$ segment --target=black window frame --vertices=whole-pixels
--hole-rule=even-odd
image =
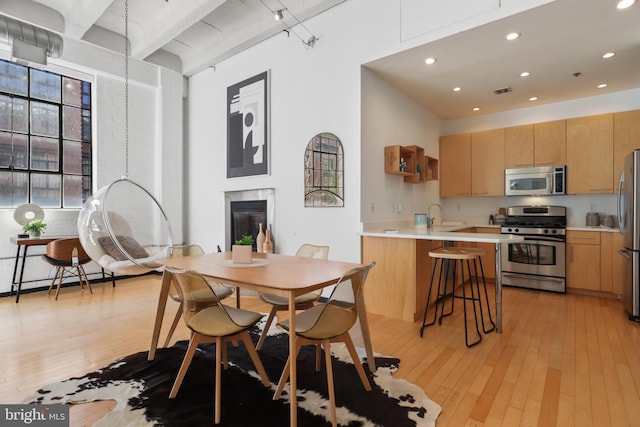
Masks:
[[[0,97],[12,99],[7,111],[12,115],[9,128],[0,130],[5,136],[11,138],[11,146],[0,144],[0,201],[0,209],[16,207],[24,203],[36,203],[45,198],[48,202],[41,207],[53,209],[80,209],[92,193],[93,174],[92,89],[91,82],[74,77],[1,59],[0,60]],[[38,105],[57,113],[57,122],[44,126],[49,134],[44,134],[34,129],[32,116]],[[14,100],[19,100],[19,107],[26,105],[26,129],[13,127],[13,120],[16,116]],[[50,160],[46,160],[46,154],[40,159],[32,159],[33,151],[45,137],[50,144]],[[59,182],[58,189],[47,186],[42,188],[41,198],[34,197],[34,188],[38,181],[51,179]],[[26,137],[26,149],[22,147],[23,153],[16,152],[13,142],[17,135],[21,141]],[[16,182],[17,174],[26,174],[26,193],[23,179]],[[66,183],[74,188],[73,194],[66,193]],[[36,83],[52,81],[53,85],[36,86]],[[23,79],[26,74],[26,94],[24,88],[25,82],[17,82],[18,77]],[[41,89],[40,94],[35,94],[32,85],[36,88]],[[73,153],[73,157],[68,153],[65,144]],[[44,91],[49,94],[38,97]],[[66,154],[69,162],[64,162]],[[66,120],[67,115],[72,122]],[[57,158],[54,153],[57,148]]]

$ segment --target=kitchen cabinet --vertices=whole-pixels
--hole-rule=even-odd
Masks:
[[[375,237],[366,236],[361,238],[361,253],[362,263],[376,262],[376,268],[372,269],[367,278],[367,290],[364,294],[366,307],[368,312],[382,314],[389,317],[405,320],[412,322],[422,318],[426,302],[433,261],[428,255],[430,250],[441,246],[442,242],[419,239],[414,239]],[[437,292],[437,284],[435,290],[431,292]]]
[[[440,168],[440,197],[466,197],[471,196],[471,133],[466,133],[441,137],[439,144]]]
[[[534,167],[534,125],[522,125],[524,126],[509,127],[504,129],[505,149],[505,168]]]
[[[600,267],[601,273],[599,290],[607,292],[613,292],[614,269],[613,244],[613,233],[607,232],[600,232]]]
[[[613,182],[613,113],[601,115],[567,119],[567,194],[582,194],[613,193],[614,189]]]
[[[617,252],[624,247],[623,238],[622,234],[618,232],[611,233],[612,244],[610,250],[612,268],[611,283],[612,281],[611,290],[614,295],[622,295],[623,291],[624,277],[624,270],[625,258]]]
[[[471,190],[473,196],[504,196],[505,143],[505,132],[503,128],[480,132],[475,132],[471,134]]]
[[[566,120],[553,121],[534,124],[534,164],[536,167],[541,166],[560,166],[566,164]]]
[[[505,128],[505,168],[553,166],[566,165],[566,120],[553,121]]]
[[[566,246],[566,274],[567,288],[571,288],[594,291],[600,291],[601,264],[600,245],[600,232],[578,231],[572,231],[568,230],[566,234],[567,239]]]
[[[624,161],[627,154],[640,147],[640,110],[634,110],[618,113],[614,113],[613,118],[613,127],[614,153],[613,188],[617,189],[618,180],[624,167]]]

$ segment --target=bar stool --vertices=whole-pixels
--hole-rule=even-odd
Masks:
[[[442,319],[452,314],[454,306],[454,300],[457,298],[463,300],[463,312],[465,331],[465,343],[467,347],[472,347],[480,343],[482,338],[478,322],[478,311],[476,305],[477,300],[482,318],[482,311],[479,287],[476,280],[477,297],[475,294],[473,283],[471,276],[470,261],[477,259],[477,254],[472,251],[467,251],[463,248],[449,247],[444,247],[430,251],[429,256],[434,259],[434,263],[430,283],[423,319],[423,323],[420,330],[420,335],[422,338],[425,327],[435,324],[439,305],[441,306],[438,323],[442,325]],[[440,260],[440,269],[434,314],[433,319],[427,323],[427,315],[431,297],[431,294],[438,264]],[[467,301],[471,301],[473,308],[473,312],[476,332],[478,338],[472,342],[469,341],[469,333],[467,323]],[[462,295],[456,295],[455,291],[456,279],[456,266],[460,260],[460,269],[462,277]],[[471,297],[466,295],[465,284],[464,261],[467,261],[466,265],[470,282]],[[447,299],[451,300],[450,310],[445,313],[444,306]],[[451,282],[451,289],[449,290],[449,284]],[[444,278],[444,288],[443,285],[443,276]]]
[[[485,334],[494,331],[496,327],[491,314],[491,306],[489,300],[486,283],[482,260],[487,254],[486,250],[473,247],[461,247],[461,249],[467,252],[474,253],[476,257],[473,262],[474,268],[474,274],[476,281],[476,287],[478,291],[478,295],[480,296],[480,290],[478,270],[478,265],[479,263],[483,287],[489,322],[491,326],[486,328],[482,307],[482,300],[479,301],[480,305],[480,311],[483,331]]]

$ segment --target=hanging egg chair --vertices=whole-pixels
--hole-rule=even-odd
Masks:
[[[138,275],[163,267],[155,261],[167,257],[173,241],[170,225],[163,209],[154,197],[143,187],[127,178],[122,178],[100,189],[87,200],[79,214],[77,223],[80,242],[90,258],[107,270],[124,275]]]
[[[86,200],[78,216],[77,225],[80,242],[90,258],[105,269],[117,274],[130,275],[142,274],[164,267],[156,260],[168,257],[173,241],[170,225],[164,211],[156,199],[144,188],[128,178],[129,130],[129,71],[128,0],[124,1],[125,30],[125,97],[124,108],[125,130],[125,176],[100,189]]]

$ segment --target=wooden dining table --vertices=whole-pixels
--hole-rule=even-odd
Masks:
[[[353,268],[364,266],[362,264],[330,260],[262,253],[253,253],[252,264],[233,264],[231,251],[203,255],[169,258],[159,261],[159,263],[179,269],[197,271],[208,278],[241,288],[288,297],[290,330],[295,331],[295,298],[300,295],[321,289],[337,283],[344,273]],[[151,344],[148,355],[149,361],[154,359],[168,295],[171,279],[167,273],[163,275]],[[290,366],[290,426],[297,426],[297,411],[296,334],[289,333]],[[356,303],[369,368],[372,373],[376,369],[366,313],[366,306],[361,292]]]

